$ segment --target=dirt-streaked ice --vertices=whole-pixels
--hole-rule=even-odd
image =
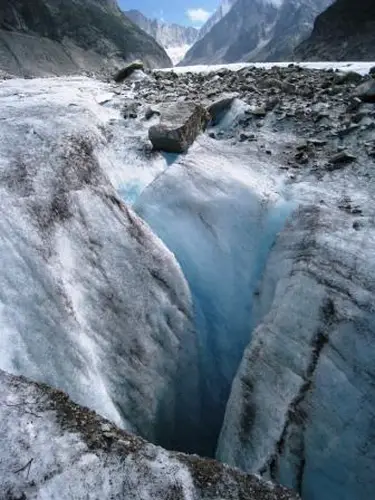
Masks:
[[[11,80],[0,84],[0,268],[0,368],[12,373],[25,375],[67,391],[75,401],[90,407],[119,424],[157,442],[174,442],[174,425],[182,419],[188,427],[196,423],[197,409],[183,408],[187,386],[197,389],[196,339],[193,325],[190,292],[176,259],[141,219],[121,201],[114,187],[121,187],[136,178],[139,185],[146,184],[167,165],[161,156],[146,168],[143,160],[142,137],[133,131],[127,147],[127,130],[111,86],[84,78],[50,79],[38,80]],[[113,107],[106,106],[107,99],[112,99]]]

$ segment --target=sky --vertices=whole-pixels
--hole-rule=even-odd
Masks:
[[[185,25],[190,25],[200,27],[220,4],[220,0],[118,0],[120,7],[124,10],[136,9],[140,11],[148,17]]]

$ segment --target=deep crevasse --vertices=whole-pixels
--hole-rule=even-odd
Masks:
[[[135,210],[151,227],[175,255],[182,268],[193,294],[197,329],[200,346],[199,360],[201,377],[201,389],[198,395],[191,394],[191,398],[199,397],[202,405],[201,423],[195,451],[205,455],[214,456],[218,438],[231,385],[245,348],[249,341],[253,325],[252,311],[253,301],[269,251],[293,206],[282,197],[271,183],[258,171],[223,149],[218,163],[212,149],[215,145],[206,138],[201,138],[201,146],[195,146],[186,157],[182,157],[171,167],[146,188],[134,205]]]

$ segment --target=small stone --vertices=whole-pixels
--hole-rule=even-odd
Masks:
[[[296,153],[294,157],[297,162],[301,164],[307,164],[309,160],[309,157],[305,151],[298,151],[300,152]]]
[[[250,113],[254,115],[255,116],[260,117],[264,117],[267,115],[267,111],[266,111],[265,107],[261,106],[257,107],[255,107],[250,109]]]
[[[276,97],[270,97],[272,98],[268,99],[265,105],[265,110],[267,111],[271,111],[277,106],[280,104],[280,100],[279,98],[275,96]]]
[[[352,162],[356,160],[356,157],[345,150],[344,150],[332,155],[329,159],[329,163],[332,165],[337,165],[344,164]]]
[[[362,103],[362,100],[358,97],[353,97],[347,107],[346,112],[349,113],[353,113],[357,111],[360,107]]]
[[[108,439],[112,439],[116,437],[116,434],[112,432],[105,431],[104,433],[103,431],[103,436]]]
[[[312,139],[308,139],[308,143],[312,145],[317,147],[321,147],[327,144],[327,142],[326,140],[311,138]]]
[[[122,114],[125,119],[129,119],[127,118],[133,119],[137,118],[138,114],[137,113],[138,108],[140,105],[140,103],[136,101],[130,100],[124,104],[122,111]]]

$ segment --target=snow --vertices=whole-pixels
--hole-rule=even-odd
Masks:
[[[165,49],[168,55],[172,61],[173,65],[177,65],[178,63],[182,61],[185,55],[188,51],[192,45],[186,44],[179,46],[174,46],[166,47]]]
[[[166,451],[118,429],[110,422],[104,420],[94,413],[72,404],[64,394],[0,372],[0,438],[2,445],[0,449],[0,486],[2,498],[26,498],[32,500],[93,500],[114,498],[152,500],[178,499],[185,500],[236,500],[240,498],[247,500],[297,500],[294,495],[281,488],[210,461]]]
[[[197,377],[194,328],[191,321],[192,311],[190,292],[176,259],[133,211],[122,203],[114,187],[124,189],[136,180],[140,190],[168,165],[160,154],[153,162],[146,163],[143,129],[131,129],[121,115],[121,101],[116,87],[84,77],[5,81],[0,86],[0,192],[1,196],[0,243],[0,311],[1,339],[0,368],[16,374],[22,374],[66,390],[75,401],[95,409],[121,426],[134,430],[155,441],[163,441],[168,428],[168,440],[175,438],[170,428],[175,412],[186,414],[191,426],[195,421],[194,406],[189,405],[189,414],[179,390],[186,385],[188,393],[192,391]],[[185,377],[188,365],[190,377]]]
[[[290,64],[294,64],[309,69],[314,69],[327,70],[332,69],[346,72],[347,71],[355,71],[362,75],[369,73],[369,70],[375,65],[375,61],[370,62],[290,62],[244,63],[223,64],[215,65],[207,65],[185,66],[173,68],[174,72],[181,74],[189,72],[202,73],[214,72],[224,68],[234,71],[238,71],[247,67],[252,67],[268,69],[274,66],[279,67],[286,67]],[[169,71],[172,69],[169,68],[157,70],[160,71]]]

